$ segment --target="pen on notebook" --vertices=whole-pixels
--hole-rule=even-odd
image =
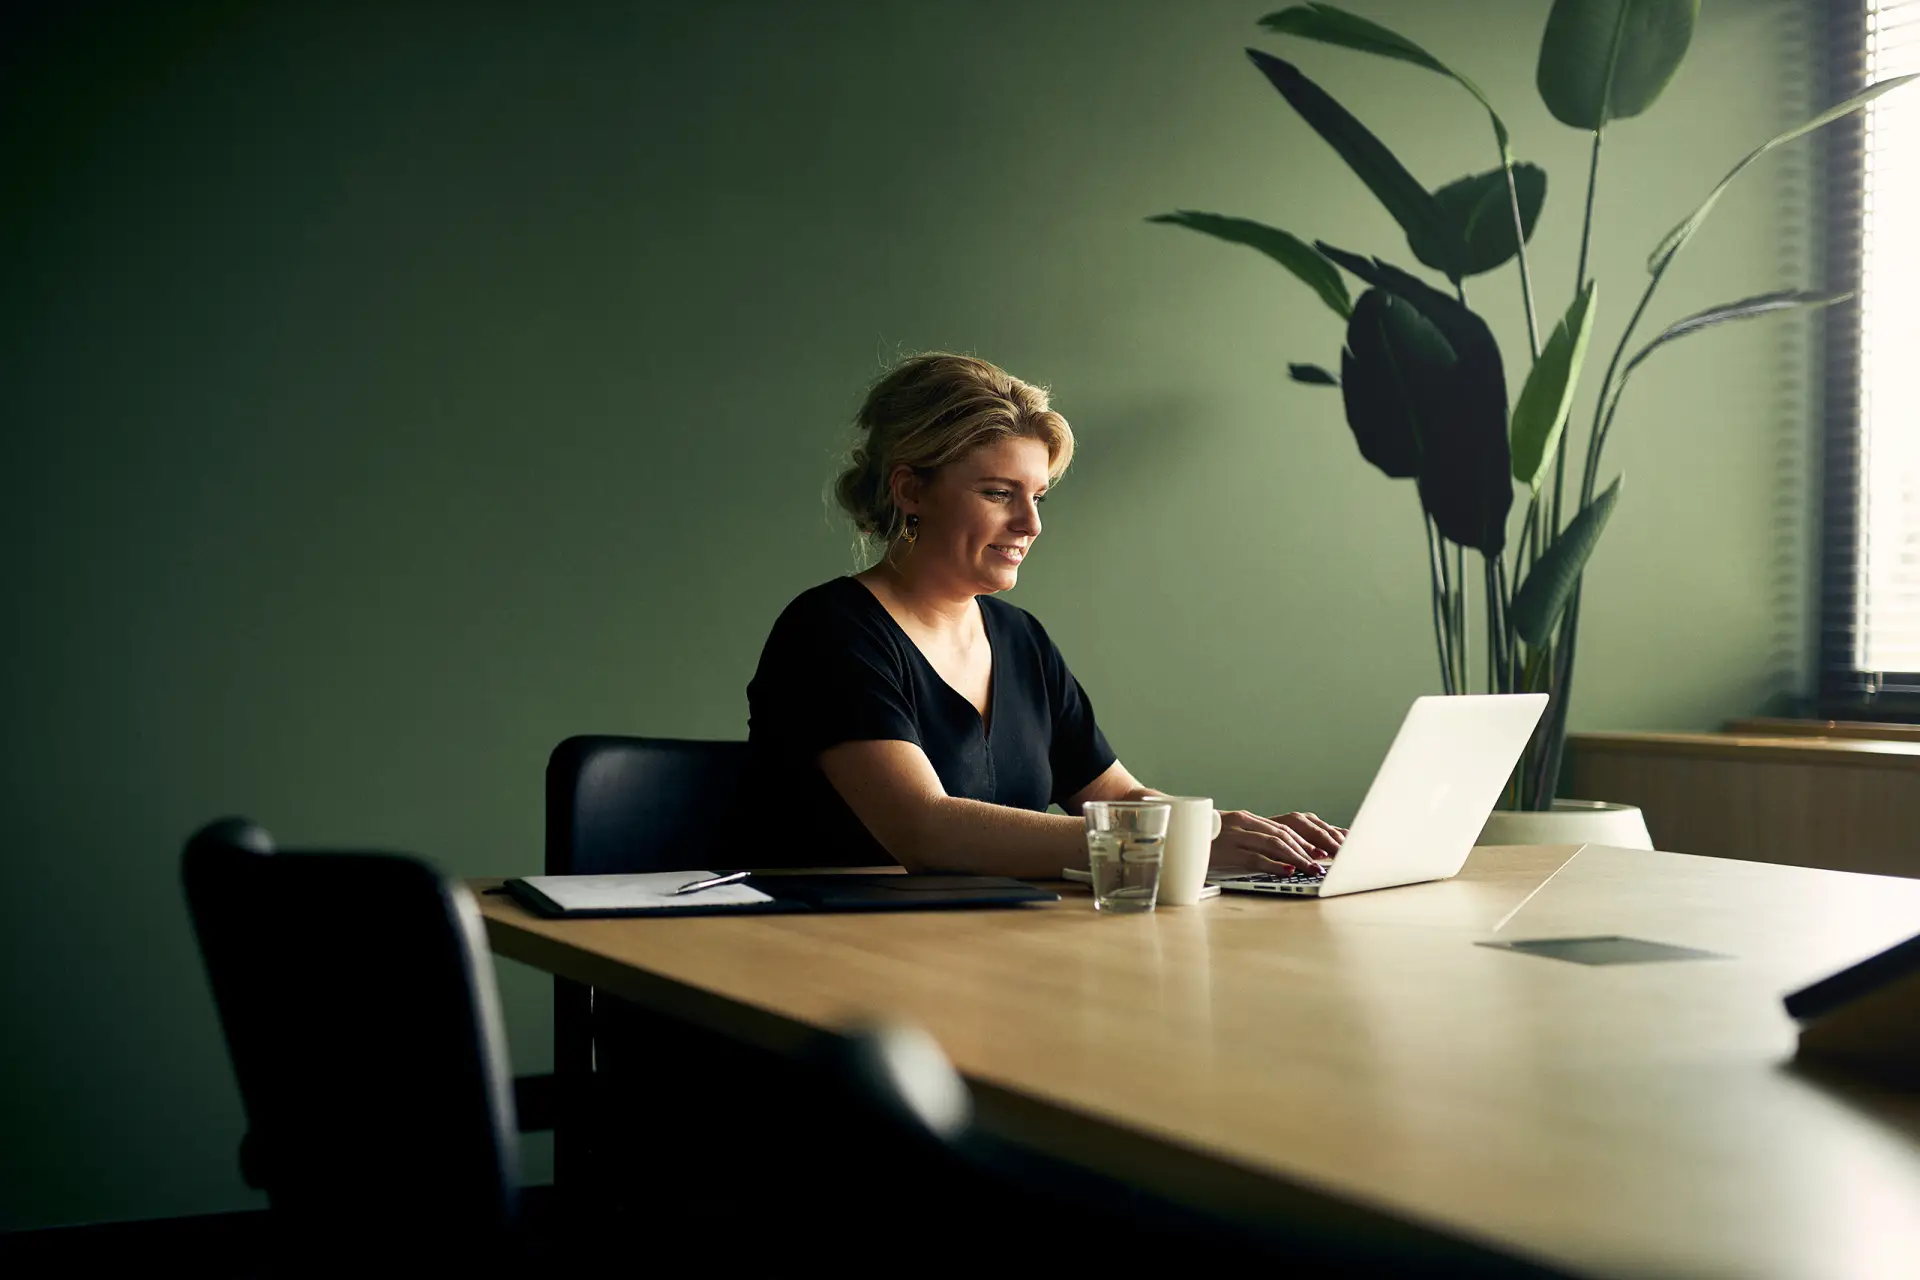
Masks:
[[[750,873],[746,871],[737,871],[691,882],[676,889],[668,896],[676,896],[744,880]]]

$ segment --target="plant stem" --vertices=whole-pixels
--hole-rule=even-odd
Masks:
[[[1446,626],[1446,659],[1449,665],[1445,683],[1449,693],[1459,693],[1459,643],[1453,634],[1457,629],[1453,624],[1453,567],[1446,557],[1446,539],[1440,536],[1440,530],[1434,528],[1432,535],[1440,563],[1440,602]]]
[[[1511,806],[1523,809],[1529,807],[1536,780],[1544,765],[1545,743],[1551,721],[1551,705],[1533,733],[1523,754],[1517,774],[1519,784]],[[1528,653],[1519,692],[1539,692],[1543,669],[1547,679],[1551,679],[1554,649],[1551,642]]]
[[[1500,693],[1513,693],[1513,652],[1520,644],[1513,636],[1509,622],[1512,607],[1507,600],[1507,560],[1502,557],[1490,557],[1485,591],[1495,600],[1487,611],[1494,619],[1494,627],[1500,636]]]
[[[1609,401],[1609,390],[1621,359],[1665,272],[1665,263],[1652,276],[1613,354],[1600,387],[1593,429],[1589,439],[1582,481],[1581,498],[1582,509],[1592,498],[1592,492],[1597,478],[1601,446],[1611,419],[1611,409],[1619,403],[1617,391]]]
[[[1516,234],[1517,258],[1531,353],[1536,362],[1541,350],[1533,295],[1527,258],[1524,221],[1518,198],[1511,157],[1502,146],[1502,157]]]
[[[1537,684],[1543,665],[1551,663],[1553,650],[1551,642],[1540,648],[1531,650],[1527,657],[1522,673],[1519,692],[1538,692]]]
[[[1489,692],[1513,693],[1518,639],[1510,633],[1510,601],[1507,594],[1505,559],[1500,556],[1487,557],[1490,633],[1498,638],[1500,653],[1497,686],[1490,687]],[[1511,771],[1504,790],[1502,803],[1509,808],[1517,807],[1522,792],[1525,757],[1524,752]]]
[[[1505,688],[1509,692],[1517,692],[1520,667],[1520,651],[1521,641],[1514,631],[1511,615],[1512,593],[1505,564],[1497,567],[1498,584],[1501,596],[1502,629],[1506,647],[1507,669]]]
[[[1459,660],[1458,693],[1470,693],[1471,655],[1467,619],[1469,590],[1465,573],[1465,549],[1456,543],[1455,550],[1454,577],[1457,587],[1454,618],[1455,640]]]
[[[1577,589],[1562,620],[1560,643],[1561,647],[1546,729],[1542,744],[1541,770],[1536,779],[1531,808],[1543,811],[1551,808],[1564,749],[1567,718],[1574,664],[1573,652],[1577,638],[1581,592]]]
[[[1531,572],[1548,550],[1551,544],[1549,536],[1551,513],[1537,488],[1530,504],[1529,516],[1532,539],[1530,549],[1531,559],[1527,567],[1527,577],[1531,577]],[[1559,449],[1565,449],[1564,429]],[[1525,579],[1516,579],[1521,583]]]
[[[1498,597],[1503,660],[1501,692],[1516,692],[1519,674],[1519,638],[1512,632],[1511,611],[1511,593],[1504,559],[1495,558],[1496,585]]]
[[[1437,543],[1434,528],[1422,504],[1422,516],[1429,553],[1433,625],[1443,681],[1443,691],[1450,696],[1454,691],[1451,648],[1447,629],[1443,625],[1442,618],[1446,608],[1443,583],[1444,557]]]
[[[1552,504],[1547,524],[1553,536],[1546,545],[1550,546],[1564,527],[1562,516],[1562,505],[1566,456],[1570,443],[1564,431],[1556,454]]]
[[[1486,661],[1488,693],[1503,692],[1501,686],[1505,658],[1500,616],[1500,601],[1496,583],[1496,567],[1499,557],[1483,554],[1483,569],[1487,631]]]
[[[1523,580],[1540,553],[1538,521],[1537,517],[1540,504],[1539,493],[1535,490],[1529,501],[1520,541],[1516,548],[1514,561],[1516,581]]]
[[[1576,296],[1585,288],[1587,277],[1586,272],[1598,167],[1604,130],[1610,115],[1613,78],[1628,21],[1632,14],[1632,5],[1622,3],[1619,7],[1607,59],[1607,76],[1598,120],[1595,127],[1581,244],[1574,292]]]
[[[1605,125],[1594,131],[1580,248],[1577,266],[1575,292],[1576,296],[1585,288],[1599,163]],[[1563,527],[1563,496],[1568,442],[1563,435],[1555,460],[1554,488],[1549,528],[1555,539]],[[1603,400],[1606,384],[1603,380],[1601,391]]]
[[[1586,284],[1588,261],[1598,169],[1604,132],[1603,127],[1594,131],[1581,243],[1578,261],[1574,293],[1576,297]]]
[[[1600,452],[1610,434],[1612,423],[1623,395],[1624,385],[1616,389],[1603,417],[1596,427],[1593,443],[1590,449],[1591,461],[1587,469],[1588,474],[1583,479],[1583,489],[1589,493],[1596,484]]]

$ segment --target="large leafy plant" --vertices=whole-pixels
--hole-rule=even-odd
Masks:
[[[1563,751],[1580,616],[1582,573],[1619,499],[1621,479],[1599,488],[1601,457],[1630,376],[1659,348],[1720,323],[1840,302],[1844,294],[1784,291],[1732,301],[1675,321],[1628,357],[1627,351],[1663,279],[1734,179],[1767,152],[1852,112],[1913,76],[1879,82],[1755,148],[1651,252],[1640,297],[1605,369],[1579,475],[1568,484],[1566,428],[1594,329],[1600,290],[1587,271],[1602,142],[1612,122],[1640,115],[1655,103],[1685,59],[1700,0],[1554,0],[1542,36],[1535,82],[1553,117],[1592,136],[1585,209],[1570,301],[1543,333],[1526,248],[1545,203],[1546,175],[1537,165],[1514,161],[1508,128],[1475,83],[1393,31],[1326,3],[1295,5],[1260,20],[1267,31],[1395,60],[1446,77],[1473,96],[1487,112],[1499,164],[1430,191],[1351,113],[1292,64],[1260,49],[1247,54],[1292,109],[1337,152],[1404,230],[1407,250],[1429,275],[1247,219],[1185,210],[1152,218],[1259,250],[1309,287],[1346,327],[1338,374],[1314,363],[1289,364],[1295,382],[1338,389],[1361,456],[1392,478],[1414,480],[1425,526],[1433,627],[1444,691],[1469,692],[1476,676],[1469,656],[1469,552],[1478,553],[1484,618],[1483,689],[1495,692],[1546,691],[1552,702],[1506,793],[1509,808],[1549,808]],[[1501,352],[1488,326],[1468,305],[1466,283],[1512,262],[1527,324],[1529,373],[1510,407]],[[1526,502],[1516,535],[1511,526],[1516,493]],[[1349,292],[1348,277],[1365,287],[1356,300]]]

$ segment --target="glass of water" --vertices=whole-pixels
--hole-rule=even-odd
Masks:
[[[1173,806],[1162,799],[1133,801],[1088,801],[1083,807],[1095,910],[1122,913],[1153,911],[1161,872],[1164,844]]]

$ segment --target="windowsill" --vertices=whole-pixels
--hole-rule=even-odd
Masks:
[[[1741,760],[1756,763],[1796,763],[1881,770],[1920,771],[1920,736],[1899,740],[1853,736],[1816,736],[1804,733],[1729,732],[1725,733],[1578,733],[1570,735],[1570,742],[1581,754],[1684,757],[1696,759]],[[1744,727],[1754,722],[1734,722]]]
[[[1729,721],[1727,732],[1752,736],[1784,736],[1853,739],[1905,742],[1920,742],[1920,724],[1853,720],[1833,720],[1755,717]]]

